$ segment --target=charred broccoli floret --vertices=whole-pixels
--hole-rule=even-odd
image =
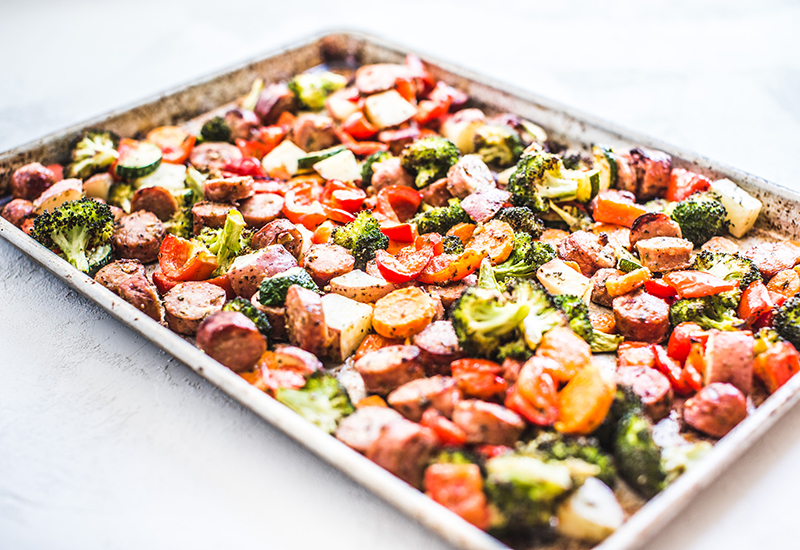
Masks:
[[[641,413],[633,412],[625,415],[618,424],[615,442],[614,455],[621,477],[644,497],[651,498],[661,491],[665,482],[666,474],[662,465],[661,454],[661,448],[654,442],[652,434],[652,423]]]
[[[180,237],[190,239],[193,233],[193,218],[190,207],[185,208],[179,208],[164,225],[167,232]]]
[[[754,335],[755,339],[754,354],[758,355],[766,351],[776,343],[783,340],[774,328],[764,327]]]
[[[729,291],[718,295],[701,298],[686,298],[676,301],[670,308],[670,321],[674,327],[683,322],[693,322],[699,325],[704,329],[715,329],[725,331],[737,330],[745,323],[735,315],[740,297],[740,291]]]
[[[561,295],[553,296],[553,303],[563,311],[567,317],[570,329],[584,339],[587,343],[591,343],[593,338],[593,328],[589,316],[588,307],[582,299],[575,295]]]
[[[704,250],[699,253],[695,259],[692,269],[709,273],[727,281],[739,280],[739,288],[744,289],[748,287],[750,283],[762,279],[758,269],[750,259],[738,254],[731,254],[719,252],[713,252]]]
[[[381,232],[379,222],[370,211],[365,211],[359,213],[355,220],[334,230],[332,237],[334,243],[351,251],[355,259],[355,268],[364,270],[368,262],[375,258],[375,254],[378,249],[387,249],[389,242],[389,238]]]
[[[542,222],[534,213],[530,208],[524,206],[504,207],[496,214],[495,219],[506,222],[517,232],[522,232],[527,233],[534,239],[540,237],[544,230],[544,226]]]
[[[51,212],[47,210],[35,219],[32,235],[39,243],[52,250],[60,249],[60,255],[76,268],[85,273],[92,274],[110,261],[112,256],[111,241],[114,229],[114,216],[108,206],[86,196],[78,200],[65,203]]]
[[[313,373],[301,389],[293,389],[281,388],[276,391],[275,398],[280,402],[293,410],[308,421],[316,425],[328,433],[333,433],[342,418],[354,412],[355,409],[345,389],[335,377],[321,370]]]
[[[594,330],[590,344],[591,351],[594,353],[606,353],[616,351],[621,343],[625,340],[623,336],[619,335],[610,334]]]
[[[442,243],[443,247],[443,252],[447,254],[457,255],[461,255],[465,250],[464,244],[458,236],[454,235],[446,235],[443,239]]]
[[[233,207],[228,213],[223,227],[217,229],[205,228],[196,238],[205,244],[210,252],[216,255],[218,267],[214,274],[221,275],[227,272],[236,257],[248,249],[250,233],[246,229],[246,224],[241,213]]]
[[[241,297],[237,297],[225,303],[223,307],[223,311],[229,311],[240,312],[250,319],[256,326],[261,334],[265,336],[268,340],[271,334],[271,325],[266,315],[260,311],[249,301]]]
[[[460,153],[458,147],[446,138],[435,136],[420,139],[407,145],[402,152],[401,161],[403,168],[415,177],[416,188],[422,188],[435,181],[446,176],[449,169],[458,161]]]
[[[544,264],[555,258],[556,252],[552,245],[538,241],[533,241],[528,233],[518,232],[514,236],[514,247],[512,253],[506,261],[494,267],[494,275],[501,284],[512,278],[525,278],[535,276],[537,270]]]
[[[108,204],[119,207],[126,213],[130,213],[131,209],[131,203],[135,190],[132,185],[126,182],[114,182],[109,190],[108,199]]]
[[[318,292],[319,288],[305,269],[298,267],[294,267],[286,271],[264,279],[260,284],[259,291],[259,301],[263,306],[274,307],[281,307],[285,304],[289,286],[296,285]]]
[[[517,132],[508,126],[488,124],[479,128],[475,133],[473,139],[474,151],[488,164],[503,169],[514,165],[523,153],[524,146]]]
[[[516,360],[524,361],[528,360],[533,354],[526,344],[523,336],[520,336],[515,340],[499,346],[496,357],[497,361],[502,362],[507,358],[518,359]]]
[[[66,177],[85,179],[92,175],[108,168],[118,157],[117,147],[119,143],[119,136],[110,131],[94,129],[84,132],[73,148],[71,154],[71,162],[67,167],[65,173]]]
[[[454,328],[462,347],[469,356],[493,357],[501,345],[514,338],[518,326],[528,314],[529,306],[511,301],[497,291],[475,287],[467,289],[454,305],[451,315]]]
[[[459,448],[446,448],[440,452],[432,462],[433,463],[460,464],[473,464],[478,462],[475,457],[463,449]]]
[[[713,194],[706,192],[701,192],[692,195],[674,206],[671,216],[680,226],[684,238],[699,246],[705,243],[713,237],[723,233],[727,228],[728,224],[726,220],[727,211],[723,204],[714,198]]]
[[[789,341],[796,348],[800,349],[800,297],[792,297],[781,305],[774,308],[773,327],[779,336]]]
[[[563,208],[551,203],[551,210],[556,213],[567,226],[571,232],[579,231],[588,229],[594,222],[593,218],[583,209],[575,205],[564,205]]]
[[[553,303],[551,298],[545,291],[530,280],[516,279],[510,287],[509,291],[512,299],[515,303],[527,306],[528,312],[523,321],[521,327],[522,335],[525,342],[531,350],[535,350],[541,341],[544,334],[557,326],[562,326],[566,324],[566,317]]]
[[[362,183],[364,186],[368,186],[372,184],[372,178],[374,173],[373,166],[374,164],[379,163],[392,158],[391,153],[384,151],[378,151],[367,157],[363,164],[361,173],[362,177]]]
[[[596,477],[612,488],[616,478],[616,469],[611,456],[601,449],[599,440],[589,437],[573,437],[552,432],[542,432],[536,438],[521,448],[521,453],[537,456],[546,460],[554,460],[561,461],[571,458],[576,458],[600,468],[600,472]]]
[[[217,116],[206,121],[202,126],[200,136],[203,142],[230,142],[231,138],[231,130],[223,117]]]
[[[509,180],[507,188],[513,195],[515,205],[530,207],[536,213],[546,212],[549,208],[547,198],[559,203],[576,199],[578,191],[578,181],[574,179],[569,179],[562,174],[563,165],[561,159],[556,155],[540,151],[533,151],[522,156]]]
[[[469,223],[473,221],[462,207],[458,199],[449,199],[447,207],[437,207],[431,208],[417,214],[411,221],[416,224],[419,235],[434,232],[444,235],[450,229],[460,223]]]
[[[321,110],[325,105],[325,100],[329,94],[347,85],[347,78],[341,75],[327,71],[319,72],[304,73],[296,76],[288,82],[288,88],[297,98],[300,104],[312,110]]]
[[[584,155],[579,152],[570,152],[562,155],[562,162],[565,168],[571,170],[589,170],[593,168],[594,164],[592,157],[587,155]]]

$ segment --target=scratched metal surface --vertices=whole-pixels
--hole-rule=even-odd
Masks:
[[[502,544],[447,512],[350,449],[321,433],[177,336],[151,320],[45,250],[1,219],[0,234],[65,282],[149,340],[187,364],[199,374],[282,431],[452,543],[465,548],[501,548]],[[244,94],[257,75],[272,81],[279,80],[325,61],[352,55],[361,63],[401,60],[405,53],[402,49],[361,34],[345,33],[312,39],[304,43],[182,87],[126,109],[122,109],[17,148],[0,155],[0,190],[4,189],[12,172],[30,161],[64,162],[71,141],[82,128],[101,126],[130,136],[162,124],[180,123]],[[622,146],[645,145],[671,152],[677,165],[691,167],[713,177],[729,177],[765,202],[758,228],[766,231],[779,230],[784,235],[797,238],[799,232],[793,211],[798,207],[798,195],[763,179],[627,131],[520,90],[516,90],[428,58],[438,76],[468,92],[475,104],[485,109],[512,111],[542,124],[558,139],[579,147],[598,142]],[[605,550],[639,547],[732,462],[798,400],[800,380],[795,378],[717,445],[709,457],[634,515],[623,528],[599,546]]]

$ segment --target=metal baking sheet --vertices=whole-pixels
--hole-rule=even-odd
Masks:
[[[182,337],[153,320],[27,236],[0,217],[0,235],[70,286],[138,333],[178,359],[233,398],[319,456],[454,545],[468,549],[482,550],[508,548],[504,543],[469,524],[352,449],[307,422],[212,359]],[[0,154],[0,197],[6,194],[11,174],[22,165],[35,161],[50,164],[66,160],[71,140],[83,129],[100,126],[130,137],[160,125],[184,123],[247,93],[254,78],[263,77],[267,83],[278,81],[325,62],[349,59],[361,64],[402,61],[408,50],[362,33],[338,32],[312,38],[125,108],[119,109]],[[578,148],[588,148],[593,142],[625,147],[641,145],[666,151],[673,156],[673,166],[687,167],[713,178],[729,177],[765,204],[755,231],[762,235],[796,239],[800,234],[797,218],[791,213],[800,207],[800,195],[756,176],[610,124],[535,95],[483,77],[420,54],[435,76],[467,92],[473,105],[488,111],[510,111],[543,125],[554,139]],[[622,528],[595,548],[605,550],[629,550],[640,547],[759,438],[774,422],[800,400],[800,377],[794,377],[721,441],[708,456],[629,518]],[[531,546],[515,540],[514,547]]]

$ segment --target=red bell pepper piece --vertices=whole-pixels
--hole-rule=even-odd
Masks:
[[[429,408],[422,414],[421,424],[433,430],[443,445],[448,446],[463,446],[466,442],[466,434],[463,429],[445,417],[435,409]]]
[[[221,170],[238,176],[265,177],[268,175],[257,158],[251,157],[242,157],[244,158],[228,160]]]
[[[181,281],[200,281],[208,279],[218,267],[216,256],[212,254],[203,244],[197,241],[184,239],[168,233],[161,244],[159,255],[159,265],[165,277]]]
[[[524,397],[520,391],[517,383],[508,390],[504,403],[506,407],[518,413],[529,422],[538,426],[552,426],[558,418],[558,397],[556,384],[551,375],[547,373],[542,373],[540,382],[535,390],[539,393],[537,399],[531,401]]]
[[[176,286],[181,283],[181,281],[167,277],[159,268],[158,270],[154,271],[152,275],[153,282],[156,287],[158,291],[162,296],[170,290]]]
[[[761,280],[752,283],[746,288],[742,294],[738,310],[738,316],[749,325],[753,323],[762,315],[772,310],[773,304],[769,291]]]
[[[359,111],[356,111],[343,121],[341,127],[356,140],[368,140],[377,134],[378,128],[369,122],[363,112]]]
[[[323,244],[329,242],[333,231],[337,225],[330,221],[325,221],[317,227],[313,234],[312,233],[311,242],[314,244]]]
[[[754,373],[765,385],[770,393],[774,393],[779,388],[783,385],[800,370],[800,355],[790,342],[781,341],[771,346],[764,352],[755,357]]]
[[[396,223],[388,221],[380,224],[380,229],[382,233],[394,241],[404,242],[408,243],[414,241],[415,237],[415,232],[413,226],[407,223]]]
[[[670,180],[664,199],[671,201],[681,201],[693,194],[698,192],[710,190],[711,181],[706,177],[681,168],[674,168],[671,172]]]
[[[447,90],[448,86],[441,81],[431,92],[427,99],[420,101],[416,114],[414,118],[419,124],[425,124],[446,114],[450,107],[451,101],[451,97]]]
[[[211,279],[207,280],[208,283],[213,284],[225,290],[227,299],[230,300],[236,297],[236,294],[233,289],[227,274],[225,274],[218,277]]]
[[[643,342],[623,342],[618,349],[618,363],[620,367],[645,366],[643,367],[653,368],[655,363],[655,354],[651,344]]]
[[[428,245],[419,250],[409,247],[402,249],[395,257],[384,250],[376,250],[376,264],[382,276],[388,281],[394,283],[401,283],[416,279],[434,256],[433,245]]]
[[[681,298],[693,298],[704,297],[718,294],[722,292],[733,290],[738,286],[735,282],[729,282],[711,274],[698,271],[674,271],[665,275],[663,279],[666,283],[673,287]]]
[[[379,191],[377,196],[376,211],[392,221],[404,222],[413,217],[422,201],[422,197],[419,192],[409,187],[396,185],[392,185],[384,188]]]
[[[706,342],[708,335],[700,326],[695,323],[689,322],[684,322],[677,325],[674,329],[669,339],[667,350],[670,357],[683,364],[688,356],[693,342],[698,341]]]
[[[677,296],[675,289],[661,279],[654,279],[652,278],[645,281],[644,285],[647,292],[655,296],[666,300]]]
[[[678,363],[668,355],[666,350],[660,344],[654,344],[653,349],[655,356],[655,368],[668,378],[673,389],[678,395],[685,396],[692,393],[691,387],[684,381],[682,369]]]
[[[596,199],[596,205],[593,212],[594,221],[620,225],[630,228],[635,220],[647,211],[643,207],[632,202],[621,199],[618,195],[609,193],[600,193]]]
[[[416,80],[412,77],[401,77],[396,79],[395,86],[396,91],[407,101],[412,103],[416,102],[417,92]]]
[[[287,218],[293,223],[297,224],[301,224],[311,231],[313,231],[328,218],[327,214],[323,208],[322,204],[314,198],[318,195],[318,188],[310,185],[300,185],[286,192],[284,196],[284,205],[282,211]]]

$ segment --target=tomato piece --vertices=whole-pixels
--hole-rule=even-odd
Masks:
[[[196,137],[190,134],[182,128],[175,126],[161,126],[150,131],[147,135],[146,140],[155,144],[162,150],[162,161],[171,164],[182,164],[186,162],[196,141]]]
[[[675,289],[661,279],[656,279],[652,278],[645,281],[644,285],[646,291],[650,294],[663,299],[668,299],[677,296]]]
[[[424,483],[427,495],[436,502],[447,508],[469,522],[481,529],[488,529],[490,517],[486,497],[483,491],[483,480],[479,466],[475,464],[436,463],[430,466],[425,470]]]
[[[380,226],[381,232],[392,240],[400,242],[407,243],[414,241],[415,237],[415,232],[413,227],[411,224],[403,223],[383,222]]]
[[[618,346],[618,361],[619,367],[641,366],[653,368],[655,363],[655,355],[651,344],[642,342],[624,342]]]
[[[158,291],[162,296],[170,290],[176,286],[181,283],[181,281],[167,277],[159,268],[158,270],[154,271],[152,275],[153,282],[156,287]]]
[[[312,235],[311,240],[312,244],[323,244],[328,242],[332,234],[333,230],[337,225],[330,221],[325,221],[317,227]]]
[[[709,273],[697,271],[676,271],[666,274],[662,279],[673,288],[681,298],[693,298],[704,297],[718,294],[722,292],[733,290],[737,287],[736,283],[726,281]]]
[[[422,414],[421,424],[433,430],[443,445],[456,447],[463,446],[466,442],[466,434],[463,429],[445,417],[435,409],[429,408]]]
[[[208,279],[218,266],[216,256],[210,253],[205,246],[197,241],[184,239],[168,233],[162,242],[159,253],[159,266],[166,277],[180,281],[199,281]]]
[[[695,323],[689,322],[684,322],[677,325],[674,329],[669,339],[667,350],[668,350],[668,355],[680,363],[684,363],[689,354],[693,342],[701,338],[704,343],[707,339],[708,335],[700,326]]]
[[[467,396],[485,400],[490,400],[503,395],[507,389],[507,382],[502,376],[503,370],[502,366],[491,361],[480,359],[462,359],[451,362],[451,368],[452,376],[457,382],[459,389]]]
[[[393,256],[384,250],[376,250],[376,264],[382,276],[388,281],[394,283],[403,283],[417,278],[426,266],[434,256],[433,250],[433,246],[429,245],[419,250],[415,250],[411,247],[407,247],[401,250],[397,256]]]
[[[343,121],[341,127],[356,140],[368,140],[377,134],[378,128],[369,122],[363,112],[357,110]]]
[[[793,376],[800,370],[800,355],[791,343],[783,341],[771,346],[764,352],[755,357],[754,373],[765,385],[770,393],[773,393],[782,386]]]
[[[241,158],[228,160],[222,168],[223,172],[227,172],[239,176],[264,177],[268,176],[266,172],[258,159],[253,157],[245,157]]]
[[[678,363],[668,355],[664,347],[658,344],[652,346],[655,356],[655,368],[668,378],[673,389],[676,393],[682,396],[688,395],[692,393],[692,389],[684,380],[682,369]]]
[[[409,187],[396,185],[392,185],[384,188],[378,192],[376,206],[376,211],[388,218],[395,221],[404,222],[411,218],[417,211],[422,201],[422,197],[420,193]]]
[[[418,276],[418,280],[425,284],[443,284],[449,282],[460,281],[477,270],[480,266],[482,259],[486,256],[486,252],[480,252],[472,249],[468,249],[458,257],[448,254],[441,254],[434,257]]]
[[[284,205],[282,211],[285,216],[294,224],[301,224],[311,231],[313,231],[328,218],[327,214],[320,203],[314,198],[317,194],[315,187],[310,185],[301,185],[288,191],[284,195]]]
[[[738,310],[738,316],[749,325],[756,321],[761,315],[772,310],[773,304],[771,296],[766,286],[762,281],[758,280],[751,283],[744,291],[741,298]]]
[[[695,193],[709,190],[712,182],[707,178],[694,172],[679,168],[674,168],[671,172],[670,180],[664,199],[671,201],[681,201]]]

